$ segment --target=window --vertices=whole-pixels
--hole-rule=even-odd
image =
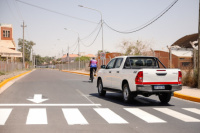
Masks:
[[[114,66],[115,60],[117,59],[112,59],[108,64],[106,68],[109,69],[113,68]]]
[[[115,66],[115,68],[119,68],[120,67],[123,60],[123,58],[117,58]]]
[[[10,36],[10,31],[8,30],[3,30],[3,37],[5,37],[9,38]]]
[[[160,67],[158,65],[158,63],[155,58],[143,57],[130,57],[129,59],[128,57],[125,63],[124,68],[128,69],[133,68],[133,69],[136,68],[156,68]]]
[[[185,67],[190,66],[192,64],[189,62],[182,62],[182,66]]]
[[[125,62],[124,67],[126,69],[130,69],[131,67],[129,58],[127,58]]]

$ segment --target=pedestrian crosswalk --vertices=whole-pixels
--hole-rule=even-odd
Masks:
[[[200,122],[200,109],[194,108],[182,108],[177,110],[172,108],[150,108],[151,111],[147,111],[143,108],[123,108],[120,112],[118,111],[114,111],[114,109],[104,108],[88,108],[88,111],[93,111],[97,115],[99,119],[102,119],[105,123],[110,124],[130,124],[134,122],[134,117],[141,120],[146,123],[170,123],[170,120],[175,119],[179,121],[186,122]],[[83,114],[86,114],[81,112],[81,109],[77,108],[58,108],[58,110],[62,110],[61,116],[65,119],[67,124],[70,125],[87,125],[91,124],[91,120],[87,120],[91,117],[84,116]],[[26,117],[26,122],[25,120],[24,124],[29,125],[47,125],[48,123],[48,117],[52,117],[47,115],[49,110],[45,108],[29,108],[27,113],[23,115]],[[9,125],[8,119],[13,119],[9,116],[16,110],[12,108],[0,108],[0,126],[7,125]],[[124,118],[122,117],[124,113],[132,118],[131,119],[131,120],[126,117]],[[162,118],[159,118],[161,112]],[[192,117],[194,116],[199,116],[198,118]],[[166,121],[165,119],[167,115],[167,119]],[[169,120],[168,116],[171,116]],[[190,114],[191,116],[187,115]]]

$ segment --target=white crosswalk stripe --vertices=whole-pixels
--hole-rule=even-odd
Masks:
[[[144,111],[138,108],[123,108],[132,114],[149,123],[165,123],[167,122],[159,118]]]
[[[33,124],[31,125],[38,124],[48,124],[47,121],[47,119],[46,108],[32,108],[28,110],[30,111],[29,112],[27,118],[26,124],[28,125]]]
[[[90,124],[85,117],[78,108],[62,108],[62,113],[63,111],[62,117],[66,120],[66,124],[71,125],[88,125]],[[46,108],[30,108],[26,115],[24,116],[27,116],[26,120],[24,123],[27,125],[33,125],[48,124],[47,117],[52,117],[47,115],[47,113]],[[98,115],[99,115],[101,119],[105,120],[105,123],[114,124],[126,124],[130,123],[120,116],[120,115],[108,108],[93,108],[92,110]],[[125,108],[123,109],[127,111],[128,115],[133,115],[144,121],[148,123],[170,123],[170,120],[168,121],[162,119],[143,110],[140,108]],[[200,118],[195,118],[188,115],[182,113],[182,111],[180,112],[172,110],[174,109],[164,108],[153,108],[154,111],[158,111],[165,114],[166,115],[171,116],[171,118],[175,118],[184,122],[200,122]],[[10,124],[6,121],[9,119],[7,118],[12,119],[10,116],[11,112],[15,113],[12,108],[0,108],[0,125]],[[200,109],[194,108],[181,108],[184,110],[188,111],[192,114],[193,113],[200,115]]]
[[[79,124],[82,125],[88,124],[88,122],[87,121],[81,113],[77,108],[63,108],[62,110],[65,118],[68,124],[71,125]]]
[[[112,111],[110,109],[106,108],[94,108],[95,111],[102,117],[110,124],[127,124],[128,122]]]
[[[7,108],[9,109],[0,109],[0,125],[4,125],[8,118],[12,110],[13,109]]]
[[[167,108],[153,108],[156,110],[168,115],[183,121],[186,122],[200,122],[200,120],[192,117],[178,112]]]
[[[182,108],[185,110],[195,113],[200,115],[200,110],[195,108]]]

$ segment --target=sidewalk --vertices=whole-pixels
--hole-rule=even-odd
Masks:
[[[198,102],[200,102],[200,89],[195,88],[191,88],[187,86],[183,86],[181,91],[178,91],[174,92],[174,97],[176,97],[187,100]],[[79,74],[84,75],[88,75],[89,77],[89,72],[85,71],[77,71],[79,70],[75,71],[67,71],[63,70],[63,72],[67,72]]]
[[[200,102],[200,89],[195,88],[191,88],[187,86],[183,86],[181,91],[174,92],[174,96],[179,98],[192,101],[199,102]]]

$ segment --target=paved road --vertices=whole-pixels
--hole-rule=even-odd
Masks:
[[[156,96],[152,96],[148,98],[139,96],[134,100],[132,104],[123,104],[121,94],[115,93],[107,93],[105,97],[99,97],[97,93],[96,84],[88,81],[88,76],[79,75],[47,69],[41,69],[33,72],[22,78],[16,82],[1,94],[0,95],[0,133],[46,133],[87,132],[108,132],[123,133],[127,132],[136,133],[156,133],[160,132],[165,133],[199,133],[200,129],[200,104],[183,100],[173,97],[169,104],[165,105],[161,104]],[[42,102],[40,103],[34,103],[36,102]]]

